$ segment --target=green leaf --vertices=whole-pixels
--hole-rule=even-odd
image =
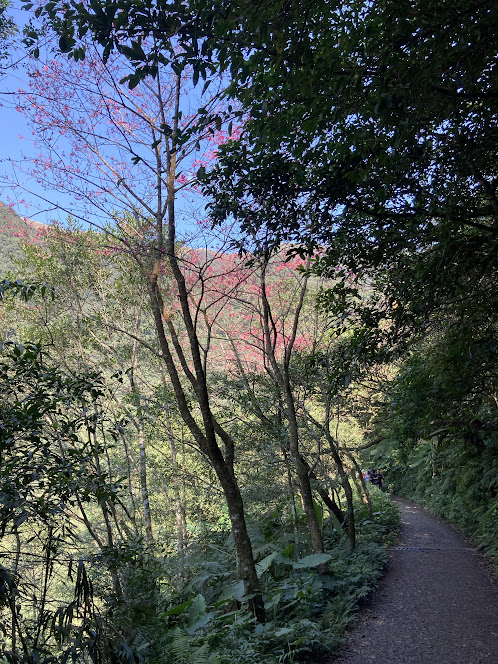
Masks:
[[[293,632],[293,629],[288,627],[284,627],[275,631],[275,636],[278,637],[284,636],[289,634]]]
[[[315,514],[319,527],[320,528],[322,528],[323,524],[323,512],[320,504],[318,504],[316,500],[313,499],[313,507]]]
[[[186,630],[188,634],[192,635],[198,630],[207,625],[211,620],[213,613],[206,613],[206,599],[200,594],[193,599],[188,612],[188,620]]]
[[[176,606],[161,614],[162,618],[167,617],[175,615],[179,615],[185,612],[186,609],[192,604],[193,600],[194,599],[189,599],[189,600],[181,604]]]
[[[225,587],[219,599],[222,600],[230,599],[232,598],[238,601],[242,601],[245,593],[245,589],[243,581],[240,581],[236,583],[229,586]]]
[[[331,560],[332,556],[329,554],[323,553],[321,554],[312,554],[305,557],[297,561],[292,563],[293,569],[307,569],[311,568],[316,567],[327,562]]]
[[[256,565],[256,569],[258,576],[259,576],[266,572],[271,566],[273,562],[278,555],[278,551],[274,551],[262,560]]]

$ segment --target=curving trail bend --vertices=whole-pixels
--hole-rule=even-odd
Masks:
[[[387,664],[498,664],[498,588],[483,564],[481,557],[455,529],[417,504],[400,498],[393,498],[401,512],[401,530],[397,545],[391,549],[387,571],[377,591],[352,628],[339,655],[327,664],[368,664],[372,662]]]

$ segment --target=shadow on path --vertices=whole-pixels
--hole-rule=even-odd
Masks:
[[[456,530],[415,503],[399,498],[393,498],[401,512],[401,529],[397,545],[390,550],[390,558],[386,574],[368,606],[359,615],[338,657],[329,660],[329,664],[368,664],[375,661],[384,664],[498,664],[498,590],[483,567],[479,556]]]

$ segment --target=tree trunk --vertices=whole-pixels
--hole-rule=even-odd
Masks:
[[[359,483],[359,487],[357,481],[357,489],[363,503],[367,505],[368,509],[369,518],[372,519],[373,513],[371,498],[370,493],[367,486],[360,468],[355,458],[351,455],[351,460],[355,469]]]
[[[290,508],[292,518],[294,537],[294,555],[297,559],[300,553],[299,550],[299,531],[297,513],[294,490],[292,480],[291,470],[286,449],[282,447],[282,452],[285,460],[287,479],[287,484],[289,496]]]
[[[324,549],[322,533],[317,517],[314,506],[310,480],[307,470],[299,451],[297,451],[297,455],[293,456],[299,481],[304,510],[306,515],[307,523],[312,543],[314,553],[323,553]],[[322,571],[326,571],[324,568]]]
[[[288,378],[286,375],[282,385],[284,393],[284,408],[288,425],[290,449],[291,458],[296,468],[301,494],[303,506],[305,513],[314,553],[323,553],[324,549],[322,532],[317,517],[314,506],[308,466],[301,455],[299,448],[299,434],[297,418],[295,408],[294,399]],[[328,566],[324,565],[319,568],[324,573],[328,571]]]
[[[260,623],[265,621],[264,606],[254,560],[251,542],[247,532],[243,503],[233,469],[234,455],[234,442],[217,421],[211,411],[209,394],[200,345],[191,311],[187,286],[177,258],[175,215],[176,135],[178,127],[180,88],[180,79],[178,75],[175,102],[174,128],[171,137],[171,148],[168,153],[167,186],[168,197],[166,203],[168,218],[167,241],[163,229],[163,213],[161,204],[156,220],[156,245],[150,271],[147,275],[147,287],[151,304],[157,336],[163,358],[175,395],[180,414],[200,448],[207,457],[216,473],[222,487],[230,516],[233,535],[246,595],[251,596],[250,604],[256,618]],[[187,337],[191,360],[192,370],[172,326],[168,326],[172,343],[184,377],[191,383],[196,403],[200,412],[201,425],[191,411],[166,334],[165,327],[169,320],[164,304],[159,283],[165,255],[177,288],[182,320]],[[222,440],[224,447],[224,455],[219,447],[218,438]]]
[[[168,414],[168,420],[167,424],[170,441],[170,445],[173,477],[172,479],[174,495],[176,528],[177,530],[177,548],[180,555],[182,555],[185,547],[185,541],[184,524],[185,516],[183,512],[183,507],[180,490],[180,485],[178,473],[178,468],[176,444]]]
[[[138,433],[140,456],[140,472],[139,470],[143,512],[146,535],[147,546],[151,549],[154,545],[154,539],[152,527],[152,522],[149,498],[147,475],[147,463],[145,439],[142,416],[141,411],[138,416]]]
[[[334,498],[330,496],[326,490],[319,487],[317,490],[324,503],[331,513],[332,512],[344,529],[346,528],[346,520],[342,511],[339,505],[335,502]],[[316,479],[316,476],[309,466],[303,457],[303,461],[308,469],[308,472],[311,478]]]
[[[120,437],[122,441],[127,465],[127,475],[128,491],[132,508],[131,507],[130,519],[133,526],[134,535],[138,540],[139,536],[139,531],[136,516],[137,511],[136,506],[132,482],[132,473],[131,471],[133,462],[124,431],[120,427]]]
[[[299,431],[294,398],[290,381],[290,361],[297,332],[299,319],[304,300],[307,284],[307,276],[301,288],[300,297],[294,316],[291,335],[287,343],[285,350],[283,362],[279,365],[275,353],[276,331],[266,290],[266,272],[268,265],[268,259],[264,260],[261,271],[261,297],[263,309],[263,327],[265,352],[267,360],[271,368],[272,377],[280,392],[284,412],[288,425],[289,447],[290,455],[295,466],[300,487],[302,500],[314,553],[323,553],[324,549],[322,533],[313,504],[313,498],[308,470],[301,456],[299,446]],[[320,567],[320,571],[324,572],[328,571],[328,566],[324,565]]]
[[[261,594],[259,580],[257,576],[251,541],[248,535],[242,499],[238,485],[233,475],[224,468],[215,468],[224,492],[231,522],[231,528],[237,554],[241,578],[243,580],[247,595],[254,595],[249,601],[253,613],[259,622],[265,622],[265,612],[263,599]]]
[[[337,468],[341,483],[345,494],[347,506],[347,531],[351,550],[354,550],[356,543],[356,535],[355,520],[353,500],[353,493],[341,458],[334,442],[330,435],[327,435],[327,438],[334,462]]]
[[[138,432],[139,452],[139,474],[142,506],[144,521],[147,545],[149,549],[153,548],[155,543],[153,534],[147,475],[147,459],[144,426],[144,417],[140,391],[137,386],[135,380],[136,342],[134,342],[132,359],[133,363],[132,368],[129,374],[130,385],[136,401],[137,414],[135,424]],[[137,322],[137,329],[139,326],[139,319]]]

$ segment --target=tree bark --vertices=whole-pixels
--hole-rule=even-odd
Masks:
[[[145,437],[143,426],[143,421],[140,413],[138,419],[138,435],[140,455],[140,472],[139,470],[143,512],[147,544],[150,549],[154,546],[154,539],[152,527],[152,520],[150,506],[147,477],[147,463]]]
[[[291,470],[286,449],[282,447],[282,452],[285,460],[287,479],[287,484],[289,496],[290,508],[293,526],[294,538],[294,555],[297,559],[299,556],[299,531],[295,498]]]
[[[185,547],[185,541],[184,524],[185,516],[183,511],[183,507],[180,490],[180,485],[178,473],[177,453],[176,444],[168,414],[168,420],[167,424],[170,441],[170,445],[173,477],[172,479],[173,485],[175,509],[175,515],[177,534],[177,548],[180,555],[182,555]]]
[[[140,391],[135,380],[135,373],[137,342],[134,340],[132,356],[132,367],[129,373],[129,377],[131,389],[136,401],[137,416],[135,422],[138,434],[139,450],[139,473],[142,505],[147,545],[149,549],[153,548],[155,543],[153,533],[147,474],[147,459],[146,444],[144,426],[144,416],[141,399]],[[137,331],[140,326],[140,312],[136,322]]]
[[[342,510],[336,502],[335,502],[334,498],[329,496],[328,492],[324,489],[318,488],[318,492],[323,501],[326,506],[334,515],[343,526],[344,529],[346,521]],[[308,472],[311,478],[317,479],[315,474],[309,467],[305,459],[303,457],[303,461],[306,465],[308,469]]]
[[[373,515],[372,503],[370,493],[368,489],[367,484],[364,479],[360,468],[355,458],[351,455],[350,457],[353,464],[356,475],[358,479],[356,484],[358,493],[363,503],[367,505],[369,517],[371,519]]]
[[[354,550],[356,543],[356,533],[354,509],[353,498],[353,493],[341,458],[334,441],[330,435],[327,435],[327,438],[334,462],[337,468],[340,480],[345,494],[347,506],[347,531],[351,550]]]

